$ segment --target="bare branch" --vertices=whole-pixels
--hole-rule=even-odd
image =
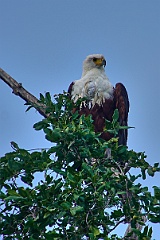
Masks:
[[[21,83],[19,83],[15,80],[2,69],[0,67],[0,79],[1,79],[11,88],[12,88],[14,94],[20,97],[28,103],[33,105],[36,110],[44,117],[45,117],[46,119],[47,115],[45,112],[45,105],[40,104],[38,100],[35,96],[30,93],[24,88],[23,87]]]
[[[125,218],[124,218],[118,222],[117,223],[109,232],[109,233],[116,229],[118,225],[124,222],[125,220]]]
[[[124,240],[128,233],[130,233],[132,231],[131,224],[129,224],[127,228],[125,233],[124,238]],[[137,235],[134,233],[133,233],[131,237],[127,237],[128,240],[134,240],[132,239],[137,240],[139,239]],[[137,223],[136,225],[136,229],[141,231],[144,226]],[[142,219],[143,222],[145,223],[147,221],[147,217],[145,215]]]

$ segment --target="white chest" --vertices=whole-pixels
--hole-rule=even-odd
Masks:
[[[106,100],[104,99],[109,99],[113,98],[113,87],[104,72],[100,74],[99,71],[97,75],[97,73],[93,73],[87,74],[81,79],[80,80],[76,80],[73,86],[72,93],[72,98],[75,102],[80,98],[86,97],[92,104],[93,107],[96,103],[100,105]]]

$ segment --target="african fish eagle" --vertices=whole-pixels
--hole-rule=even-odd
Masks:
[[[86,57],[83,63],[83,70],[81,79],[75,81],[70,84],[68,91],[73,101],[76,102],[79,98],[83,98],[87,99],[86,104],[82,104],[79,110],[79,115],[85,114],[86,116],[90,114],[92,115],[95,132],[101,133],[101,137],[107,141],[113,137],[108,131],[104,131],[105,123],[105,119],[112,121],[112,117],[115,109],[118,109],[119,113],[119,122],[121,126],[127,126],[128,119],[129,105],[128,95],[126,89],[122,83],[118,83],[113,87],[105,73],[104,67],[106,66],[106,61],[103,55],[99,54],[94,54]],[[118,135],[119,139],[118,140],[119,145],[127,145],[127,136],[128,134],[127,129],[121,129]]]

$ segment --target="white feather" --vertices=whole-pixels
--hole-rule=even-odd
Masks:
[[[80,80],[76,80],[74,83],[71,94],[74,101],[75,102],[80,98],[86,97],[89,101],[90,102],[92,107],[97,103],[99,105],[103,104],[106,98],[107,99],[112,99],[113,97],[113,87],[105,73],[103,66],[99,68],[93,66],[93,62],[86,61],[86,66],[84,60],[82,77]],[[85,69],[85,74],[84,72]]]

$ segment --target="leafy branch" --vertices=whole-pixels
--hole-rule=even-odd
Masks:
[[[146,187],[137,182],[139,178],[145,179],[147,175],[154,177],[155,173],[160,171],[158,162],[151,166],[147,163],[145,154],[142,152],[137,153],[132,150],[128,150],[127,146],[119,146],[116,134],[114,138],[107,142],[100,138],[98,133],[94,133],[92,118],[83,116],[79,117],[78,113],[72,111],[74,105],[66,93],[56,95],[52,103],[50,93],[46,93],[44,97],[41,93],[38,103],[45,106],[45,113],[48,117],[43,119],[34,125],[35,130],[44,132],[45,139],[54,144],[48,149],[44,149],[40,151],[36,150],[32,152],[20,148],[18,144],[14,143],[14,151],[10,153],[6,153],[0,160],[0,173],[1,177],[0,182],[1,190],[0,194],[1,204],[0,219],[1,217],[0,231],[3,236],[15,239],[101,239],[123,239],[150,239],[152,235],[152,229],[145,225],[144,216],[151,222],[156,223],[160,222],[160,190],[156,185],[154,188],[154,194],[151,194]],[[124,238],[112,233],[122,223],[130,224]],[[117,114],[115,113],[113,117],[113,121],[106,124],[106,130],[118,131]],[[109,159],[105,157],[106,149],[111,149],[111,155]],[[138,175],[133,175],[130,170],[135,168],[140,170]],[[41,180],[35,185],[36,174],[41,174]],[[125,168],[127,164],[128,169],[127,174]],[[29,104],[29,108],[34,106]],[[77,104],[81,104],[80,100]],[[139,224],[140,228],[136,228]]]

